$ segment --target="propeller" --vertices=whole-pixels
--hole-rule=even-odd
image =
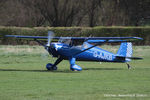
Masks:
[[[48,52],[45,51],[45,52],[41,53],[41,58],[42,60],[48,60],[49,57],[49,54],[51,54],[49,51],[50,50],[51,41],[54,36],[54,32],[51,31],[48,31],[48,36],[47,36],[47,43],[46,42],[45,49],[48,51]],[[49,52],[49,53],[48,52]]]
[[[48,31],[48,38],[46,46],[49,47],[50,47],[50,45],[51,41],[54,36],[54,33],[52,31]]]
[[[45,52],[42,52],[40,56],[43,61],[44,59],[44,61],[49,59],[49,57],[50,57],[48,52],[44,51]]]

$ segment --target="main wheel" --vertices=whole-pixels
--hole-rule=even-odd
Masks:
[[[46,66],[47,70],[57,70],[57,67],[50,63],[49,62]]]
[[[82,71],[82,68],[79,66],[75,64],[73,65],[71,65],[70,68],[72,71]]]

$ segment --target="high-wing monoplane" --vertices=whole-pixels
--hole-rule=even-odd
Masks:
[[[142,40],[142,38],[138,37],[55,37],[53,32],[49,30],[48,35],[49,36],[28,36],[10,35],[6,35],[6,37],[11,37],[25,39],[31,39],[37,42],[45,48],[48,52],[48,53],[54,57],[57,57],[57,59],[54,64],[48,63],[46,66],[47,70],[57,70],[57,65],[63,60],[69,60],[70,64],[70,69],[73,71],[81,71],[82,69],[79,65],[75,64],[75,61],[88,61],[107,62],[113,62],[126,63],[129,69],[130,67],[130,65],[126,62],[130,62],[133,58],[133,60],[143,59],[142,58],[136,57],[132,57],[132,44],[131,42],[135,40]],[[107,43],[119,43],[117,42],[121,43],[120,47],[117,53],[115,54],[105,50],[97,46]],[[44,43],[43,40],[47,40],[47,43]],[[54,42],[51,40],[58,40],[56,43],[56,41]]]

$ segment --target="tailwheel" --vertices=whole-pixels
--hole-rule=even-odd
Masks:
[[[131,66],[127,63],[126,62],[128,69],[131,69]]]
[[[57,67],[50,63],[49,62],[46,66],[47,70],[52,70],[50,71],[54,70],[57,70]]]

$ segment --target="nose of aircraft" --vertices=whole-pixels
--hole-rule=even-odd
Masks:
[[[55,48],[56,50],[56,51],[60,49],[61,47],[62,49],[62,45],[58,43],[51,43],[51,48]]]

